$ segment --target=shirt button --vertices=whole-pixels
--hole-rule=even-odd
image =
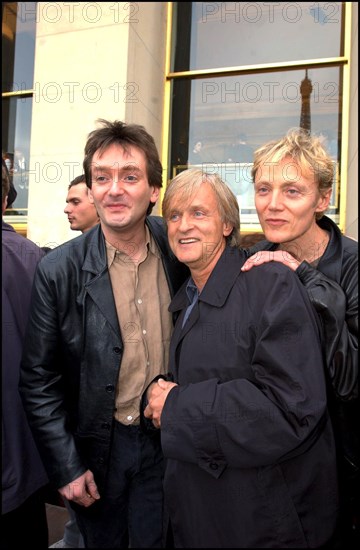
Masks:
[[[109,384],[105,387],[106,391],[106,392],[111,393],[114,391],[114,386],[111,384]]]
[[[147,331],[145,329],[142,331],[144,335],[145,335]]]
[[[134,418],[130,415],[128,415],[127,418],[128,421],[132,421],[133,419]]]
[[[142,304],[142,299],[139,299],[137,300],[138,304]]]

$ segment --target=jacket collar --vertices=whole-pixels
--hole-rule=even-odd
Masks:
[[[107,267],[107,260],[105,240],[100,224],[96,224],[98,225],[91,229],[83,236],[87,240],[86,247],[86,253],[82,268],[84,270],[94,274],[103,272]]]
[[[343,254],[342,235],[340,230],[336,224],[331,219],[324,215],[317,223],[321,228],[331,233],[328,245],[323,255],[320,259],[318,264],[317,269],[325,274],[330,278],[338,282],[341,280],[341,269],[343,261]],[[247,257],[248,257],[262,250],[276,250],[278,245],[265,240],[263,240],[246,250]]]
[[[236,280],[241,273],[240,269],[246,260],[245,252],[241,249],[227,246],[217,263],[203,289],[199,296],[199,302],[201,301],[215,307],[222,307],[226,300]],[[170,304],[169,311],[176,312],[183,309],[189,305],[186,292],[186,286],[187,282],[185,282]]]
[[[83,236],[87,240],[86,253],[82,269],[95,274],[101,272],[107,268],[107,256],[105,239],[101,228],[101,224],[96,224],[98,225],[91,229]],[[158,246],[158,250],[157,254],[161,253],[168,248],[166,234],[164,230],[161,232],[155,230],[155,223],[159,224],[158,218],[151,219],[151,217],[147,217],[145,223]]]
[[[90,273],[94,275],[85,285],[86,290],[102,312],[117,334],[120,333],[114,299],[108,271],[106,245],[104,236],[100,224],[99,224],[77,239],[85,239],[81,241],[86,249],[82,270]],[[162,258],[165,254],[161,247],[165,247],[167,243],[162,221],[155,217],[149,217],[145,222],[159,247]],[[176,264],[172,260],[165,271],[168,277],[169,287],[172,294],[172,280],[168,273],[172,268],[175,274]]]
[[[15,229],[9,224],[7,224],[3,219],[2,222],[2,230],[4,231],[8,231],[15,232]]]
[[[333,280],[339,283],[341,279],[341,270],[343,262],[343,256],[342,235],[340,230],[336,224],[331,219],[324,215],[317,223],[323,229],[330,233],[330,239],[327,247],[323,255],[320,259],[318,266],[319,271],[324,273]]]

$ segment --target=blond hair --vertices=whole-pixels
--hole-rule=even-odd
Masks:
[[[168,221],[174,201],[178,204],[186,204],[203,183],[208,183],[212,189],[216,197],[220,216],[223,223],[227,223],[233,227],[231,234],[226,238],[227,242],[230,246],[240,246],[240,217],[238,201],[229,187],[220,177],[218,173],[209,173],[205,172],[200,168],[190,168],[181,172],[171,181],[166,190],[163,201],[162,206],[163,217]]]
[[[255,181],[256,175],[261,166],[267,162],[279,162],[288,156],[297,163],[304,174],[311,174],[317,183],[320,195],[323,196],[332,188],[334,179],[334,162],[327,152],[322,143],[321,137],[311,135],[306,131],[300,128],[291,128],[285,136],[278,140],[271,141],[263,145],[254,152],[254,161],[251,173],[253,181]],[[324,212],[316,212],[316,219],[319,219],[323,216]]]

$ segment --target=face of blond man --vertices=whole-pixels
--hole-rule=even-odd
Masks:
[[[262,165],[255,176],[255,204],[260,223],[267,240],[276,243],[296,243],[303,245],[307,242],[311,242],[313,234],[317,232],[316,213],[325,211],[329,204],[331,189],[324,194],[320,194],[317,181],[314,174],[303,172],[299,164],[290,157],[286,157],[280,161]]]
[[[66,199],[67,204],[63,212],[67,214],[71,229],[84,232],[90,229],[100,221],[94,204],[90,202],[88,195],[88,189],[85,182],[72,186],[69,190]]]
[[[170,205],[167,223],[169,244],[176,257],[190,268],[194,280],[206,281],[226,246],[226,238],[234,228],[230,224],[222,221],[215,193],[208,183],[204,182],[185,204],[181,196],[175,197]]]

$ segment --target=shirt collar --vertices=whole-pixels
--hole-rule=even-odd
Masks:
[[[149,229],[147,225],[145,225],[145,243],[148,251],[149,251],[153,254],[158,258],[160,258],[160,254],[158,248],[152,235],[151,234]],[[105,240],[107,252],[108,260],[108,266],[109,268],[112,264],[116,255],[121,258],[125,260],[127,255],[123,252],[117,249],[106,240]]]
[[[196,299],[194,298],[198,298],[199,294],[199,293],[198,289],[193,280],[191,276],[187,283],[186,288],[186,293],[190,304]]]

